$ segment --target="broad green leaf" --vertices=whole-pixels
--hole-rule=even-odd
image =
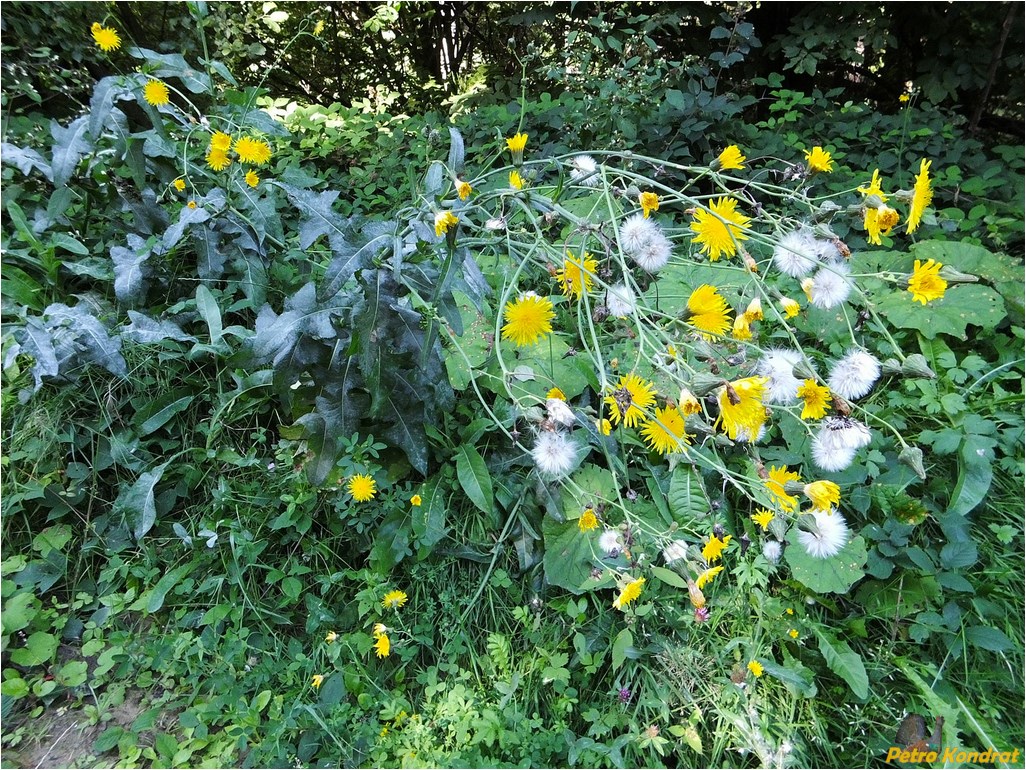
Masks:
[[[88,664],[84,661],[69,661],[56,670],[55,674],[55,678],[58,683],[65,687],[76,687],[85,683],[87,679]]]
[[[958,475],[947,510],[948,514],[963,516],[967,514],[983,501],[993,481],[993,448],[995,441],[989,437],[972,435],[967,436],[961,448],[958,467]]]
[[[785,559],[791,568],[793,577],[812,591],[823,593],[846,593],[853,584],[863,577],[867,557],[867,553],[864,539],[860,536],[853,539],[835,555],[825,559],[812,556],[797,542],[791,544],[785,550]]]
[[[147,612],[154,613],[161,609],[165,601],[167,593],[179,583],[195,566],[194,561],[179,566],[164,575],[149,593],[146,608]]]
[[[847,643],[827,635],[818,625],[813,624],[809,627],[813,635],[817,638],[819,645],[819,650],[829,668],[846,682],[858,698],[863,699],[867,698],[869,694],[869,680],[861,657],[850,648]]]
[[[81,116],[65,128],[56,121],[52,121],[50,128],[55,143],[52,148],[52,180],[55,187],[63,187],[70,179],[83,155],[92,148],[88,135],[88,116]]]
[[[111,248],[110,255],[113,263],[115,278],[114,289],[118,301],[125,304],[132,304],[141,301],[144,287],[145,265],[152,252],[151,248],[145,240],[134,233],[129,233],[127,237],[128,247],[116,246]]]
[[[39,611],[38,601],[31,592],[25,591],[15,595],[4,603],[2,616],[0,616],[4,635],[13,633],[28,627]]]
[[[929,339],[943,333],[963,339],[967,338],[966,327],[970,324],[989,330],[995,328],[1006,315],[1003,301],[999,294],[989,287],[978,284],[961,284],[950,286],[942,298],[932,301],[926,306],[914,301],[911,292],[894,290],[880,298],[877,304],[877,311],[891,324],[899,328],[915,329]]]
[[[992,627],[978,626],[973,626],[966,629],[965,633],[969,643],[977,647],[994,652],[1004,652],[1013,649],[1014,645],[1006,634],[998,629]]]
[[[435,476],[420,488],[419,493],[422,499],[421,506],[412,506],[412,525],[413,533],[422,549],[418,557],[423,558],[426,554],[425,549],[429,549],[441,540],[446,532],[446,496],[447,486],[439,476]]]
[[[612,670],[615,671],[619,669],[625,661],[627,657],[627,650],[633,645],[633,635],[629,628],[624,628],[617,634],[612,647]]]
[[[782,682],[791,690],[807,698],[814,697],[817,691],[814,679],[811,671],[796,660],[789,661],[787,665],[782,666],[774,662],[761,658],[764,672]]]
[[[32,545],[33,549],[39,551],[41,556],[45,557],[53,550],[62,551],[67,543],[71,540],[72,534],[70,527],[64,524],[44,528],[33,540]]]
[[[135,415],[135,423],[139,426],[140,436],[146,436],[162,427],[176,415],[189,407],[196,396],[187,388],[179,388],[160,396],[149,403]]]
[[[133,535],[137,541],[142,539],[155,523],[157,515],[155,501],[154,489],[170,462],[166,462],[149,471],[142,473],[136,481],[129,487],[123,489],[115,502],[114,510],[124,515]]]
[[[685,529],[693,532],[703,527],[710,513],[708,499],[701,478],[691,466],[677,465],[671,476],[667,498],[670,509],[676,522]]]
[[[649,570],[656,578],[667,585],[681,589],[687,590],[688,586],[684,578],[671,570],[663,567],[653,566]]]
[[[48,663],[56,652],[60,640],[55,635],[43,632],[37,632],[30,635],[26,641],[24,647],[18,647],[10,652],[10,659],[19,666],[36,666]]]
[[[565,518],[572,521],[576,528],[576,521],[587,507],[595,508],[604,503],[613,503],[616,499],[616,489],[612,474],[607,470],[592,464],[585,464],[572,474],[570,483],[562,485],[560,492],[563,512]]]
[[[450,147],[447,165],[454,173],[459,173],[463,169],[465,155],[464,142],[461,134],[454,126],[449,126],[450,138]]]
[[[491,477],[484,460],[473,446],[462,445],[457,452],[456,459],[457,477],[464,491],[473,504],[485,513],[493,513],[493,497]]]
[[[595,555],[596,546],[594,533],[580,532],[576,521],[557,522],[546,514],[542,522],[542,533],[545,549],[543,563],[546,580],[553,585],[564,588],[575,594],[583,594],[585,582],[590,580],[593,567],[602,567]],[[602,577],[588,587],[592,588],[612,584],[612,577],[606,569]]]
[[[195,299],[198,311],[208,327],[210,339],[210,344],[215,345],[220,341],[223,335],[223,329],[220,309],[214,296],[205,285],[201,284],[197,286]]]

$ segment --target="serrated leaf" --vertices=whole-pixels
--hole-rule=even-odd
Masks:
[[[22,148],[5,142],[0,145],[0,160],[5,164],[15,166],[23,174],[27,176],[31,173],[32,169],[38,169],[48,180],[52,182],[52,172],[50,164],[36,151],[30,148]]]
[[[220,279],[223,273],[227,255],[220,249],[221,234],[209,226],[191,228],[191,240],[197,256],[197,272],[202,280],[207,281]]]
[[[181,209],[178,221],[168,227],[163,236],[162,243],[165,251],[172,249],[181,239],[189,226],[207,221],[211,216],[210,212],[202,206],[191,208],[186,206]]]
[[[278,182],[277,186],[284,190],[291,201],[303,214],[298,230],[300,248],[306,251],[322,235],[328,235],[333,251],[343,251],[345,244],[344,227],[349,222],[332,211],[332,205],[339,195],[339,191],[330,190],[318,193]]]
[[[22,352],[34,356],[34,362],[32,371],[34,380],[34,392],[41,387],[44,377],[56,377],[59,373],[59,366],[52,336],[39,317],[29,316],[26,321],[20,336]]]
[[[325,272],[322,287],[318,293],[322,299],[326,299],[340,291],[346,282],[359,270],[369,266],[374,255],[390,243],[393,234],[389,233],[377,236],[359,248],[355,247],[347,241],[339,241],[337,250],[333,248],[333,257]]]
[[[800,545],[796,543],[789,545],[784,552],[785,558],[791,569],[794,578],[811,590],[822,593],[845,593],[860,579],[864,576],[864,567],[868,557],[864,539],[860,536],[851,540],[835,555],[825,559],[812,556]]]
[[[493,512],[493,498],[491,478],[484,460],[473,446],[462,445],[457,452],[456,457],[457,477],[464,491],[473,504],[484,512],[489,514]]]
[[[121,334],[122,338],[141,344],[155,344],[167,339],[185,342],[196,342],[197,338],[184,332],[176,323],[168,320],[158,321],[134,310],[128,310],[128,316],[131,323],[122,329]]]
[[[55,348],[62,375],[68,374],[73,366],[88,363],[98,364],[117,376],[127,377],[127,367],[120,350],[121,337],[111,337],[101,322],[84,308],[84,303],[71,307],[56,302],[45,309],[43,318],[54,328]]]
[[[153,469],[142,473],[132,485],[122,490],[114,504],[114,511],[123,514],[136,541],[140,541],[154,525],[157,517],[154,489],[170,462],[166,462]]]

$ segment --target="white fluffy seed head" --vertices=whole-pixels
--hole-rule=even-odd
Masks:
[[[811,303],[819,308],[829,309],[841,305],[849,296],[853,287],[849,278],[850,270],[846,264],[840,263],[833,263],[819,269],[813,277],[811,289]]]
[[[636,299],[634,293],[628,286],[623,283],[619,283],[612,286],[607,290],[605,298],[605,305],[610,315],[619,318],[623,318],[632,315],[636,309]]]
[[[578,447],[565,433],[544,431],[539,435],[532,452],[532,456],[539,471],[542,475],[552,478],[558,478],[566,475],[576,464],[578,452]]]
[[[782,349],[774,349],[767,352],[759,361],[757,365],[757,374],[769,378],[767,386],[765,399],[766,403],[785,404],[791,404],[797,400],[797,390],[803,382],[794,375],[794,368],[802,359],[802,355],[798,351]]]
[[[842,515],[834,509],[827,511],[816,510],[811,513],[815,520],[814,526],[808,531],[803,530],[798,532],[798,540],[810,556],[823,559],[836,555],[848,542],[850,532]]]
[[[650,219],[646,219],[643,214],[639,213],[627,218],[620,227],[619,232],[621,248],[627,255],[634,257],[659,231],[658,225]]]
[[[579,155],[570,160],[570,164],[571,168],[570,173],[570,177],[573,182],[579,184],[589,187],[594,187],[598,185],[600,180],[597,170],[597,164],[594,158],[589,155]]]
[[[655,273],[662,269],[668,263],[672,253],[672,243],[662,232],[656,231],[641,247],[638,251],[631,254],[635,262],[644,270],[649,273]]]
[[[852,349],[845,354],[834,366],[827,381],[829,388],[834,392],[849,400],[861,398],[870,392],[880,375],[880,365],[878,360],[870,354],[862,350]]]
[[[780,542],[776,540],[768,540],[764,542],[762,551],[764,558],[771,563],[774,564],[778,563],[781,557],[782,551],[782,547]]]
[[[604,551],[607,556],[614,557],[619,554],[622,549],[619,532],[612,529],[606,529],[599,538],[599,547]]]
[[[843,259],[841,253],[833,241],[821,239],[813,239],[813,253],[820,262],[830,262]]]
[[[778,243],[774,249],[772,260],[779,270],[795,278],[804,276],[816,267],[818,252],[817,243],[810,231],[803,229],[786,234]]]
[[[822,470],[829,472],[835,472],[843,470],[850,466],[854,460],[857,451],[850,448],[832,445],[828,437],[821,431],[812,441],[812,457],[816,466]]]
[[[575,416],[565,401],[558,398],[549,398],[546,402],[546,409],[548,418],[554,422],[566,427],[572,426],[575,422]]]
[[[677,539],[673,541],[663,549],[662,553],[665,563],[670,564],[686,557],[687,553],[688,545],[686,541]]]

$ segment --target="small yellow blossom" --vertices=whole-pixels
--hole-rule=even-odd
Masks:
[[[925,209],[932,201],[933,194],[929,177],[929,171],[932,161],[922,159],[920,167],[920,173],[916,176],[913,192],[913,197],[909,217],[907,221],[906,232],[912,234],[918,227]]]
[[[713,164],[713,170],[743,170],[746,158],[741,152],[737,145],[731,145],[724,149]]]
[[[551,322],[555,317],[552,303],[548,298],[529,293],[506,305],[504,311],[505,323],[501,330],[502,339],[511,340],[518,348],[534,344],[540,339],[552,332]]]
[[[596,421],[596,426],[600,433],[606,436],[610,435],[612,427],[611,422],[605,418]]]
[[[546,395],[546,399],[552,399],[554,398],[565,402],[567,398],[563,391],[557,387],[553,387],[548,391]]]
[[[349,481],[347,487],[348,491],[355,501],[360,502],[365,502],[370,500],[376,495],[376,488],[374,479],[368,475],[362,474],[355,474]]]
[[[629,604],[640,596],[646,578],[641,577],[628,583],[623,588],[618,596],[614,601],[612,606],[617,609],[624,610]]]
[[[796,301],[788,297],[784,297],[780,299],[780,304],[784,312],[785,318],[792,318],[798,315],[800,311],[800,304]]]
[[[224,132],[218,131],[213,134],[210,141],[210,146],[212,149],[227,153],[231,147],[232,139],[230,135]]]
[[[639,203],[643,210],[643,214],[645,218],[648,218],[651,212],[659,210],[659,198],[657,194],[652,192],[642,192],[639,196]]]
[[[169,91],[166,85],[159,80],[154,79],[150,79],[144,87],[144,98],[146,102],[154,106],[162,106],[169,103]]]
[[[750,516],[751,520],[760,526],[764,532],[775,517],[775,513],[764,509],[760,509],[754,514]]]
[[[831,404],[831,397],[829,387],[818,385],[815,380],[810,378],[805,380],[798,388],[796,396],[804,401],[801,419],[820,419],[825,415]]]
[[[387,634],[382,633],[375,635],[375,642],[374,646],[377,657],[382,658],[388,657],[390,653],[390,640]]]
[[[840,498],[840,488],[835,482],[819,480],[805,485],[803,492],[810,500],[816,509],[822,511],[829,511],[832,505],[838,505]]]
[[[521,176],[517,170],[512,170],[509,175],[509,182],[510,186],[517,190],[523,189],[524,183]]]
[[[436,237],[440,237],[448,232],[450,228],[458,225],[459,219],[449,211],[438,211],[435,216],[434,222]]]
[[[176,190],[180,192],[185,190],[186,186],[186,182],[185,182],[184,178],[179,178],[173,181],[173,185]]]
[[[250,188],[255,188],[259,183],[259,178],[255,171],[251,169],[246,173],[245,177],[245,181]]]
[[[398,609],[405,605],[408,598],[405,592],[398,590],[393,590],[385,594],[382,603],[383,607],[387,609]]]
[[[255,165],[262,165],[268,161],[271,157],[271,149],[269,144],[261,140],[254,139],[250,137],[241,137],[234,143],[234,148],[240,159],[243,162]]]
[[[752,299],[744,313],[745,318],[751,323],[757,321],[763,320],[764,316],[760,297],[756,297]]]
[[[506,139],[507,146],[510,152],[516,156],[518,153],[522,155],[528,140],[528,134],[523,132],[514,135],[514,137]]]
[[[458,196],[460,200],[464,201],[468,198],[472,191],[472,186],[468,183],[461,180],[457,180],[456,187]]]
[[[925,305],[929,302],[943,297],[947,287],[947,282],[939,276],[939,271],[943,265],[930,258],[924,265],[920,260],[915,260],[914,271],[908,282],[908,291],[913,294],[913,300]]]
[[[763,666],[756,660],[753,660],[748,663],[747,668],[757,679],[762,676],[764,672]]]
[[[418,507],[422,505],[422,497],[418,494],[414,494],[410,499],[411,506]]]
[[[724,570],[723,564],[705,570],[700,574],[696,580],[696,585],[699,589],[703,589],[717,575]]]
[[[324,640],[328,643],[334,643],[338,638],[338,634],[334,631],[329,631]]]
[[[710,564],[715,561],[720,559],[723,552],[727,547],[733,536],[727,535],[721,540],[715,535],[711,535],[709,540],[702,550],[702,555],[706,562]]]
[[[598,521],[593,509],[588,507],[578,519],[578,527],[581,532],[586,532],[594,529],[598,527]]]
[[[232,162],[226,152],[219,150],[215,148],[211,148],[206,157],[206,163],[213,171],[222,171],[228,167]]]
[[[899,103],[905,104],[909,102],[911,97],[908,93],[903,93],[898,97]]]
[[[801,481],[798,473],[788,470],[787,465],[779,467],[771,467],[764,482],[770,492],[776,499],[785,511],[794,511],[798,503],[798,498],[788,493],[785,488],[785,484],[789,481]]]
[[[732,335],[736,340],[743,341],[750,340],[752,336],[749,319],[745,314],[740,314],[734,319]]]
[[[195,209],[197,208],[197,204],[195,200],[192,200],[188,201],[187,206],[190,209]]]
[[[317,690],[322,684],[325,678],[324,675],[317,674],[319,675],[313,675],[311,681],[311,685]]]
[[[833,171],[833,162],[831,158],[831,154],[818,145],[810,151],[805,151],[805,157],[808,162],[809,170],[813,172],[829,173]]]
[[[797,639],[799,637],[799,633],[797,629],[792,628],[788,631],[788,635],[793,639]]]

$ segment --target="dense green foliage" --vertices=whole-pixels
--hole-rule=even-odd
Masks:
[[[1023,147],[1006,125],[1022,117],[1022,27],[1014,4],[733,6],[677,4],[170,4],[59,4],[6,11],[3,161],[3,743],[28,752],[38,724],[70,702],[93,730],[83,766],[868,766],[880,763],[906,712],[945,717],[944,745],[1007,749],[1023,745]],[[855,343],[883,361],[884,384],[850,407],[874,432],[855,465],[819,476],[809,458],[812,429],[794,410],[777,409],[765,442],[729,441],[712,418],[688,417],[695,445],[668,458],[623,427],[602,435],[613,381],[636,370],[670,398],[690,386],[714,418],[723,383],[747,377],[761,351],[794,344],[820,372]],[[771,307],[781,295],[803,299],[799,283],[771,266],[780,236],[806,220],[843,245],[858,289],[841,309],[806,304],[793,322]],[[851,537],[831,560],[814,559],[797,544],[801,525],[766,491],[758,470],[783,465],[838,482]],[[903,214],[922,158],[932,160],[933,201],[914,236],[902,226],[875,245],[863,226],[865,185],[876,168]],[[676,257],[658,276],[627,264],[618,238],[642,191],[655,189]],[[736,196],[753,221],[748,250],[714,264],[698,251],[690,224],[720,195]],[[695,334],[682,307],[701,283],[716,285],[740,318],[752,296],[764,298],[753,341]],[[530,455],[538,435],[554,430],[545,396],[557,386],[577,416],[572,438],[586,455],[554,481]],[[554,333],[537,345],[515,346],[503,332],[510,304],[526,289],[554,299]],[[553,277],[568,252],[599,256],[595,293],[564,297]],[[915,259],[945,264],[946,296],[917,305],[906,290]],[[636,290],[637,308],[618,319],[599,299],[618,280]],[[104,56],[88,38],[96,20],[122,31],[122,46]],[[734,143],[748,156],[745,170],[710,170],[710,162]],[[231,134],[230,165],[219,171],[207,160],[218,130]],[[832,153],[834,171],[812,175],[802,154],[817,145]],[[585,510],[618,535],[618,548],[597,550]],[[509,161],[506,137],[529,133],[525,162]],[[614,609],[616,593],[644,575],[642,596]],[[143,96],[155,78],[171,87],[168,104]],[[787,538],[781,564],[763,554],[763,541]],[[733,540],[720,558],[701,553],[722,532]],[[770,530],[751,521],[757,505],[777,511]],[[374,479],[374,498],[360,502],[353,478]],[[698,602],[688,583],[717,562]],[[596,177],[579,176],[582,151],[600,162]],[[81,39],[50,39],[57,18]],[[267,142],[268,162],[238,142]],[[448,210],[459,219],[446,233],[436,216]],[[686,558],[664,556],[675,541],[686,544]]]

